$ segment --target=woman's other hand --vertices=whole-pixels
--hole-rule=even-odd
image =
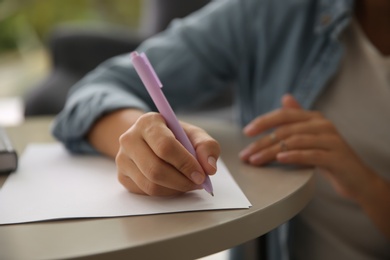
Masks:
[[[290,164],[310,166],[319,168],[321,173],[327,177],[339,193],[344,196],[356,199],[361,192],[368,192],[366,183],[373,175],[370,169],[363,163],[339,133],[333,123],[327,119],[319,112],[304,110],[291,95],[285,95],[282,99],[282,107],[279,109],[258,117],[248,124],[244,129],[245,134],[252,137],[273,129],[273,132],[258,139],[243,150],[240,154],[241,159],[253,165],[263,165],[275,160],[284,164]]]

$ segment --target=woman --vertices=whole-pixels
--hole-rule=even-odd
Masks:
[[[145,51],[164,84],[164,90],[174,109],[196,107],[224,92],[231,81],[235,82],[235,99],[244,133],[249,136],[256,136],[269,130],[274,131],[249,145],[239,155],[242,160],[250,164],[261,166],[275,160],[284,164],[309,165],[315,167],[317,188],[313,201],[290,224],[288,253],[291,259],[390,259],[390,217],[390,63],[390,2],[386,0],[227,0],[215,1],[200,11],[180,21],[174,22],[167,31],[145,42],[137,51]],[[172,195],[198,189],[207,174],[214,174],[220,151],[217,142],[199,128],[183,123],[184,128],[196,149],[198,162],[176,141],[160,116],[152,111],[154,107],[126,55],[108,61],[84,79],[72,89],[66,106],[55,122],[54,135],[65,143],[70,150],[76,152],[99,152],[116,158],[119,181],[131,192],[156,196]],[[163,173],[152,169],[165,169]]]

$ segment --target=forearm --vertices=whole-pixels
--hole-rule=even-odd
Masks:
[[[390,240],[390,182],[382,178],[375,173],[371,181],[366,185],[370,187],[369,188],[370,192],[358,199],[358,201],[361,206],[363,210],[367,215],[384,235]]]
[[[140,110],[134,109],[123,109],[111,113],[104,116],[98,120],[92,127],[87,136],[88,141],[90,142],[92,146],[100,152],[110,157],[115,158],[119,148],[119,137],[133,125],[137,120],[144,112]]]

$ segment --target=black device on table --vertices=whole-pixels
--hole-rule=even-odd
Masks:
[[[0,173],[10,173],[16,171],[18,162],[18,158],[17,153],[13,147],[11,142],[5,130],[1,127],[0,128]]]

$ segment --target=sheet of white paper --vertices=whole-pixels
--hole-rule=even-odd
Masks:
[[[0,191],[0,224],[8,224],[57,219],[107,217],[155,214],[190,211],[244,208],[249,208],[251,205],[228,171],[224,164],[219,159],[218,166],[218,173],[211,177],[213,183],[215,196],[213,197],[203,190],[190,192],[181,196],[166,198],[158,198],[132,194],[125,190],[117,180],[115,163],[109,159],[97,156],[85,155],[70,155],[61,144],[55,143],[53,144],[34,144],[27,147],[25,152],[21,158],[18,171],[9,176]]]

